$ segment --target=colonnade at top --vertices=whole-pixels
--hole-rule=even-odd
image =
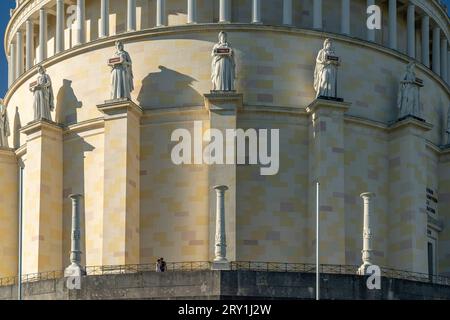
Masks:
[[[9,86],[28,69],[50,57],[48,53],[48,14],[56,15],[56,25],[53,54],[57,54],[65,50],[65,44],[66,6],[70,4],[76,5],[76,14],[74,39],[74,46],[86,43],[86,9],[85,0],[54,0],[50,1],[41,0],[42,5],[38,10],[38,17],[33,20],[30,16],[8,39],[7,52],[9,67]],[[388,0],[388,46],[394,50],[398,50],[399,37],[398,28],[398,10],[406,10],[406,54],[412,58],[416,58],[417,49],[420,49],[420,62],[437,74],[446,82],[450,82],[449,66],[450,54],[448,40],[438,23],[411,0]],[[111,13],[109,0],[100,0],[100,13],[98,38],[109,37],[110,33],[109,17]],[[340,0],[340,33],[345,35],[352,36],[350,31],[351,11],[351,2],[356,0]],[[127,0],[122,2],[126,11],[126,32],[137,31],[136,0]],[[318,30],[323,30],[323,0],[312,0],[312,24],[310,28]],[[232,23],[232,0],[219,0],[218,23]],[[282,8],[282,15],[280,24],[289,26],[293,25],[293,1],[304,1],[302,0],[281,0]],[[166,2],[171,0],[156,0],[156,27],[163,27],[167,25]],[[264,24],[261,13],[263,0],[251,0],[251,14],[248,21],[254,24]],[[186,23],[192,24],[198,23],[197,10],[197,0],[187,0]],[[368,30],[365,25],[361,28],[366,28],[366,41],[375,42],[376,30]],[[16,0],[17,8],[12,11],[12,16],[26,0]],[[418,44],[416,32],[419,27],[421,36],[420,48],[415,48]],[[367,0],[367,6],[377,4],[383,0]],[[38,46],[37,52],[35,48],[36,42]]]

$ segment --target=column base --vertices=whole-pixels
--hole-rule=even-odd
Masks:
[[[212,263],[211,270],[231,270],[231,267],[230,262],[229,262],[226,260],[222,261],[215,261]]]
[[[74,263],[73,263],[65,269],[64,273],[64,277],[80,277],[86,275],[86,272],[84,268],[78,264]]]
[[[363,276],[367,274],[367,269],[371,266],[373,265],[370,263],[366,263],[362,265],[358,268],[357,273],[358,275],[362,275]]]

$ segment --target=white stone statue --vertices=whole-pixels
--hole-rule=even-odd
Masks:
[[[316,98],[320,97],[331,98],[337,98],[337,74],[339,63],[340,65],[339,58],[335,54],[332,42],[329,38],[324,41],[323,48],[319,52],[316,59],[316,64],[314,74],[314,88],[316,92]]]
[[[39,66],[38,71],[38,76],[36,81],[30,85],[30,91],[33,92],[34,98],[33,104],[34,114],[34,120],[39,120],[44,119],[52,121],[51,117],[51,113],[54,109],[54,97],[52,85],[50,77],[46,73],[44,66]]]
[[[235,79],[235,67],[234,52],[231,46],[227,41],[227,34],[223,31],[219,33],[219,42],[214,45],[211,55],[213,57],[212,64],[211,78],[213,86],[213,91],[234,91],[235,89],[234,85]]]
[[[7,112],[6,108],[3,103],[3,99],[0,99],[0,147],[4,147],[7,148],[8,146],[8,138],[10,135],[10,129]]]
[[[398,119],[401,119],[408,116],[412,116],[422,118],[422,113],[420,99],[420,84],[416,81],[415,68],[415,62],[410,62],[407,66],[406,71],[401,80],[400,83],[398,95],[397,106],[399,110]]]
[[[108,60],[108,65],[112,68],[111,75],[111,86],[112,84],[111,98],[112,100],[121,99],[131,99],[131,93],[134,89],[132,65],[132,61],[129,53],[124,50],[124,46],[122,42],[118,41],[116,43],[116,48],[117,50],[112,58]]]

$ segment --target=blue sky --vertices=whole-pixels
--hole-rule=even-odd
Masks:
[[[1,44],[0,53],[0,97],[3,97],[7,89],[7,78],[8,80],[7,74],[8,70],[5,56],[3,47],[4,33],[7,23],[9,19],[10,8],[13,8],[15,5],[15,0],[0,0],[0,36],[1,34],[0,41]],[[450,0],[444,0],[448,7],[450,7]]]
[[[5,56],[3,43],[4,39],[4,35],[5,29],[10,17],[10,8],[15,7],[15,0],[0,0],[0,36],[1,34],[0,40],[1,46],[0,51],[0,97],[3,97],[7,89],[8,76],[8,70],[6,58]]]

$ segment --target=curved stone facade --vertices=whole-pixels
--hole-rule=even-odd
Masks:
[[[362,201],[358,196],[365,191],[375,192],[373,230],[374,262],[382,266],[428,273],[428,242],[433,244],[433,273],[450,274],[450,231],[445,226],[450,223],[450,151],[445,131],[450,99],[447,40],[450,36],[449,19],[437,1],[386,1],[382,3],[383,24],[372,42],[365,27],[367,1],[321,1],[315,6],[313,0],[261,1],[260,16],[251,13],[255,1],[168,0],[164,1],[130,1],[130,9],[136,7],[136,19],[129,10],[127,1],[73,1],[83,8],[85,19],[80,38],[78,29],[57,28],[59,1],[20,1],[12,16],[4,39],[10,60],[10,88],[5,98],[12,131],[7,149],[1,151],[0,172],[3,183],[1,220],[9,223],[0,234],[1,276],[15,275],[17,268],[17,213],[19,209],[17,163],[23,166],[24,273],[59,270],[69,265],[71,214],[69,194],[78,193],[84,196],[82,211],[82,237],[83,265],[108,265],[150,263],[162,256],[169,261],[210,261],[214,260],[215,200],[214,184],[229,185],[226,203],[227,216],[228,259],[234,261],[314,262],[315,250],[315,180],[320,179],[323,190],[321,208],[322,221],[321,263],[357,265],[361,262],[362,236]],[[280,167],[277,176],[260,176],[259,166],[241,165],[219,168],[202,164],[177,166],[171,162],[171,133],[180,127],[194,132],[194,121],[201,121],[204,129],[231,123],[237,128],[280,129]],[[237,111],[226,119],[209,110],[211,51],[220,30],[225,30],[236,53],[237,75]],[[342,62],[338,77],[338,90],[345,103],[337,105],[317,104],[312,83],[316,55],[325,38],[332,38]],[[110,73],[106,61],[113,54],[116,40],[122,40],[133,61],[135,89],[131,96],[135,106],[116,105],[117,115],[102,107],[110,92]],[[398,84],[408,62],[416,57],[417,75],[424,83],[421,94],[426,124],[412,119],[396,123]],[[40,58],[52,79],[56,101],[52,118],[58,125],[33,123],[32,94],[28,86],[36,78],[36,65]],[[428,15],[428,52],[423,46],[422,25],[406,18],[409,5],[417,16]],[[397,4],[396,41],[392,40],[389,5]],[[101,3],[109,3],[108,31],[104,37]],[[408,29],[414,31],[414,57],[409,51]],[[350,10],[348,33],[343,26],[347,2]],[[38,18],[47,15],[44,35]],[[319,7],[323,18],[317,18]]]

